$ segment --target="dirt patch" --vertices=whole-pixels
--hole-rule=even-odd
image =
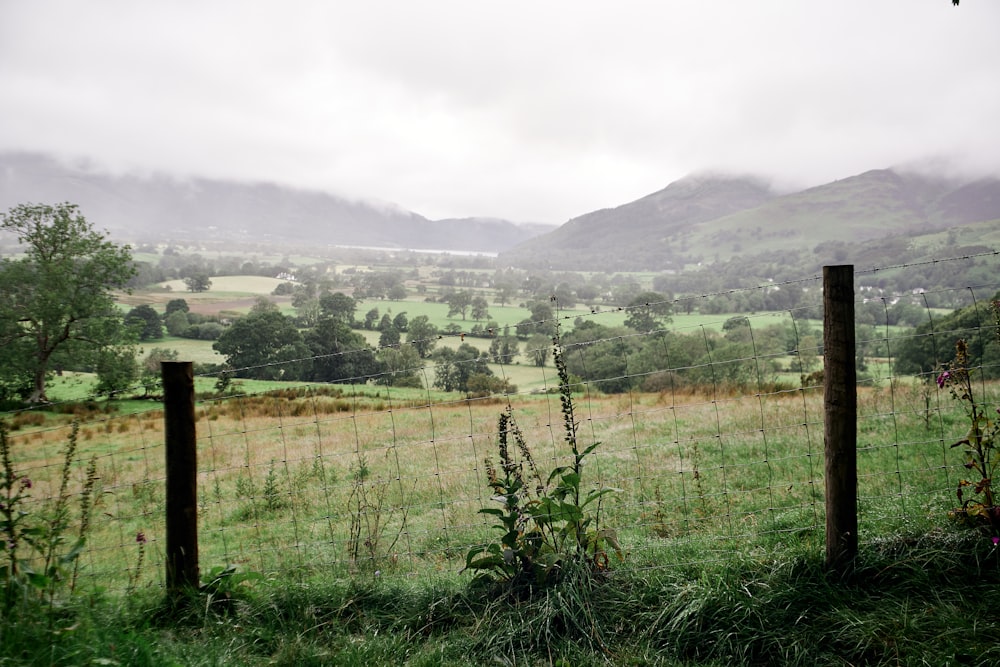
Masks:
[[[213,315],[225,310],[244,311],[252,307],[255,303],[255,298],[245,298],[220,301],[209,301],[197,302],[188,301],[189,311],[204,315]]]

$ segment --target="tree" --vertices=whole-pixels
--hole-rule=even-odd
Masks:
[[[401,340],[401,334],[391,323],[389,326],[380,330],[379,348],[398,346]]]
[[[0,369],[0,376],[9,372],[21,380],[30,375],[31,385],[27,395],[29,402],[46,402],[46,380],[53,357],[57,352],[66,358],[81,358],[129,341],[129,334],[111,291],[125,288],[135,271],[129,246],[119,246],[109,241],[80,214],[77,206],[67,203],[55,205],[20,205],[3,214],[0,229],[15,233],[24,255],[17,259],[4,258],[0,264],[0,356]]]
[[[319,303],[321,311],[322,317],[328,317],[339,320],[349,325],[353,324],[357,302],[353,297],[345,295],[341,292],[323,294],[319,299]],[[377,318],[377,309],[374,309],[376,313]]]
[[[624,325],[641,333],[647,333],[661,328],[671,321],[672,305],[665,296],[657,292],[643,292],[632,299],[626,307],[627,316]]]
[[[140,341],[155,340],[163,338],[163,324],[159,314],[149,305],[144,304],[135,307],[128,312],[125,317],[126,324],[136,330]]]
[[[207,291],[211,288],[212,282],[208,274],[204,272],[198,272],[184,278],[185,285],[190,292],[198,293]]]
[[[516,336],[508,335],[502,335],[492,339],[489,351],[490,358],[493,363],[504,364],[510,364],[519,351],[519,342]]]
[[[100,395],[110,399],[134,386],[140,376],[140,368],[136,358],[136,349],[132,344],[105,348],[97,354],[95,369],[98,379],[95,391]]]
[[[304,340],[314,358],[306,379],[322,382],[345,383],[365,382],[367,378],[377,375],[381,368],[373,350],[362,335],[351,330],[349,326],[339,318],[327,317],[320,320],[318,324],[304,334]]]
[[[527,338],[533,334],[537,333],[550,337],[554,335],[556,330],[555,314],[547,301],[539,301],[532,304],[530,317],[517,323],[515,328],[516,334],[519,338]]]
[[[191,311],[185,299],[181,298],[177,298],[169,300],[165,307],[164,320],[175,312],[182,312],[186,313]]]
[[[378,308],[372,308],[366,313],[364,321],[364,328],[367,330],[374,330],[376,327],[376,321],[379,320],[379,312]]]
[[[236,377],[270,380],[283,379],[301,379],[310,367],[310,352],[301,335],[290,319],[277,310],[258,304],[248,315],[237,320],[223,332],[213,344],[213,349],[227,358],[227,364],[235,369]]]
[[[437,361],[434,385],[445,391],[469,391],[468,383],[470,378],[476,375],[493,376],[492,372],[488,365],[488,355],[480,352],[477,348],[467,343],[462,343],[457,349],[445,348],[438,350],[434,355]]]
[[[454,291],[444,296],[442,300],[450,306],[446,317],[451,317],[456,314],[461,314],[462,320],[466,320],[466,314],[473,300],[473,293],[469,290],[461,290],[459,291]]]
[[[162,383],[162,377],[161,364],[165,361],[170,362],[179,360],[179,354],[176,350],[156,347],[152,349],[142,362],[140,372],[140,381],[143,385],[144,395],[148,397],[152,393],[161,387]]]
[[[537,367],[541,367],[545,365],[548,359],[552,346],[552,342],[551,338],[542,334],[533,334],[528,340],[526,344],[526,351],[532,362]]]
[[[427,358],[433,350],[436,345],[439,334],[437,326],[430,322],[428,316],[424,315],[420,315],[415,317],[409,322],[407,331],[406,342],[416,350],[420,358]]]
[[[495,287],[495,293],[494,302],[498,304],[502,307],[513,300],[517,292],[516,286],[510,283],[498,283]]]
[[[190,328],[190,323],[187,312],[181,310],[177,310],[169,314],[165,319],[164,324],[168,333],[172,336],[184,336],[186,331]]]
[[[416,350],[411,346],[384,348],[378,351],[377,356],[383,367],[383,374],[379,376],[377,382],[384,385],[423,388],[423,382],[419,373],[423,367],[423,363]]]
[[[484,297],[480,296],[474,296],[470,302],[471,308],[471,315],[475,321],[485,320],[489,318],[488,303]]]

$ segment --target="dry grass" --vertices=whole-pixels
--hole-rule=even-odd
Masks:
[[[330,389],[307,387],[198,404],[197,410],[200,555],[205,566],[234,562],[259,571],[329,569],[395,569],[416,574],[429,568],[459,569],[467,547],[489,536],[488,524],[478,510],[489,505],[482,461],[494,455],[496,422],[505,398],[432,402],[422,392],[353,396]],[[576,399],[581,437],[600,444],[586,473],[589,482],[619,489],[602,508],[605,525],[616,525],[631,550],[654,549],[659,540],[708,533],[723,541],[766,531],[807,530],[822,522],[822,396],[816,389],[765,394],[686,392],[606,396],[584,392]],[[164,455],[161,412],[125,416],[103,416],[85,423],[80,432],[80,460],[97,456],[100,476],[96,522],[84,560],[89,574],[111,589],[125,589],[137,557],[136,532],[149,539],[142,582],[162,582]],[[897,502],[900,513],[947,506],[958,461],[941,444],[955,418],[940,404],[928,420],[924,398],[915,388],[891,387],[861,393],[859,436],[862,509]],[[565,462],[560,406],[556,395],[518,396],[510,398],[523,433],[543,471]],[[19,466],[35,480],[38,499],[53,489],[69,427],[30,427],[10,434]]]

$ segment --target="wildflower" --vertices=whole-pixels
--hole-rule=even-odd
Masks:
[[[21,486],[22,490],[32,489],[33,484],[29,477],[22,477],[21,480]]]
[[[139,544],[144,544],[148,541],[146,537],[142,531],[138,531],[136,535],[135,541]]]
[[[996,547],[1000,544],[1000,536],[993,536],[992,538],[992,542],[995,548]]]
[[[950,373],[947,371],[941,373],[938,377],[936,381],[939,388],[943,388],[950,377]]]

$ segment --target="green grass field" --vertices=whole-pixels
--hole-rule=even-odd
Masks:
[[[650,664],[700,666],[740,664],[877,665],[996,664],[1000,659],[1000,622],[994,604],[1000,593],[1000,559],[987,534],[963,529],[951,517],[959,481],[969,476],[960,450],[949,446],[968,431],[967,416],[947,392],[904,381],[863,383],[858,403],[859,560],[854,570],[834,576],[824,568],[823,398],[821,388],[799,388],[797,374],[788,374],[787,386],[740,391],[721,387],[607,395],[586,387],[573,400],[581,445],[597,444],[581,474],[584,488],[612,490],[594,509],[600,527],[613,532],[624,553],[587,586],[569,579],[542,593],[518,595],[503,587],[477,585],[463,569],[470,546],[500,539],[495,519],[479,510],[499,507],[486,476],[498,457],[498,418],[509,405],[524,436],[525,448],[514,454],[524,472],[528,450],[542,478],[570,461],[559,395],[537,391],[557,385],[555,369],[522,362],[491,368],[519,387],[516,395],[475,399],[428,389],[238,381],[228,398],[211,398],[215,378],[197,378],[198,519],[200,568],[206,579],[226,566],[262,577],[256,582],[218,579],[189,606],[164,606],[165,536],[165,431],[159,404],[148,401],[87,402],[94,378],[70,373],[54,379],[50,409],[7,414],[11,465],[32,480],[30,511],[44,513],[42,498],[58,494],[62,455],[75,419],[80,424],[68,498],[84,488],[83,463],[93,457],[97,467],[92,523],[80,562],[81,588],[55,615],[42,606],[0,610],[0,654],[13,664],[562,665]],[[413,298],[403,302],[367,301],[356,310],[426,315],[440,327],[456,322],[466,331],[474,322],[447,317],[447,306]],[[190,297],[205,305],[246,302],[269,287],[265,282],[220,279],[219,290]],[[192,361],[221,362],[208,341],[166,339],[145,346],[173,349]],[[731,314],[674,316],[676,331],[720,330]],[[512,325],[529,314],[524,308],[490,306],[491,318]],[[609,326],[624,322],[624,312],[567,311]],[[751,315],[755,329],[785,320],[788,313]],[[885,361],[871,361],[873,376],[888,376]],[[986,385],[990,404],[1000,400],[1000,386]],[[463,341],[485,350],[490,340],[466,336]],[[458,346],[463,339],[449,335],[438,345]],[[378,332],[364,331],[365,340],[377,345]]]
[[[503,399],[464,400],[439,392],[379,387],[296,387],[251,383],[245,397],[198,401],[199,550],[203,572],[229,564],[268,578],[237,612],[243,623],[275,631],[272,648],[222,641],[236,631],[228,622],[210,621],[230,660],[247,661],[261,649],[280,664],[298,663],[285,650],[321,655],[324,636],[364,642],[357,659],[366,664],[390,664],[402,646],[376,640],[377,633],[403,627],[421,664],[476,664],[492,655],[563,655],[574,664],[603,664],[605,652],[643,664],[662,651],[687,665],[718,664],[783,655],[797,661],[842,651],[867,665],[915,654],[850,632],[862,618],[885,636],[921,640],[921,654],[941,656],[972,649],[975,655],[996,655],[998,645],[976,639],[940,641],[948,626],[974,602],[936,590],[936,612],[922,611],[924,623],[890,628],[875,613],[906,614],[906,600],[928,600],[917,577],[933,571],[927,557],[953,563],[955,550],[982,550],[970,535],[943,531],[963,469],[958,452],[946,446],[964,431],[962,410],[944,397],[927,406],[919,389],[903,386],[861,390],[859,405],[860,538],[867,558],[860,591],[881,579],[887,583],[862,608],[822,574],[822,397],[815,391],[740,396],[700,393],[619,395],[579,394],[574,398],[582,438],[600,443],[584,473],[586,485],[616,490],[600,508],[601,525],[614,528],[627,557],[612,562],[613,579],[577,600],[572,589],[520,605],[477,594],[461,571],[468,546],[497,535],[479,509],[492,506],[482,460],[497,457],[495,430]],[[114,599],[128,591],[134,602],[121,612],[154,599],[163,582],[163,415],[122,411],[80,414],[79,460],[97,459],[99,480],[95,509],[103,519],[92,526],[82,563],[84,586],[103,586]],[[41,425],[21,416],[10,420],[14,466],[30,473],[36,498],[54,491],[71,415],[50,414]],[[514,396],[513,411],[542,474],[566,460],[557,395]],[[289,627],[264,611],[277,604],[296,616],[317,602],[310,589],[369,619],[340,615],[333,635]],[[429,639],[410,624],[410,608],[456,604],[466,610],[419,622],[436,630]],[[986,550],[977,573],[985,590],[996,591],[998,577],[981,570],[997,557]],[[156,651],[194,651],[186,630]],[[565,625],[566,614],[603,628],[594,636]],[[849,616],[838,620],[818,612],[833,601]],[[147,541],[143,561],[134,537],[141,532]],[[778,628],[784,610],[800,619]],[[429,660],[429,650],[444,651],[449,660]],[[948,568],[937,575],[957,582],[959,573]],[[647,613],[640,629],[629,621]],[[137,631],[163,639],[158,629]],[[914,583],[899,584],[903,571]]]

